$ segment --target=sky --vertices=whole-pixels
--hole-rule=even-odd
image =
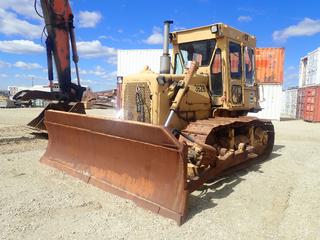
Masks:
[[[177,30],[211,24],[217,22],[222,22],[253,35],[257,36],[257,47],[285,47],[285,55],[284,88],[298,86],[299,68],[299,59],[320,46],[320,18],[319,14],[320,2],[315,0],[307,1],[282,1],[278,0],[258,1],[239,1],[233,0],[225,1],[203,0],[163,0],[159,1],[127,0],[110,1],[96,0],[71,0],[71,5],[75,19],[77,42],[80,59],[80,77],[83,84],[92,87],[95,91],[113,88],[116,84],[116,58],[117,49],[158,49],[162,47],[162,22],[169,19],[174,21],[173,30]],[[41,38],[44,22],[34,11],[34,0],[0,0],[0,89],[6,89],[10,86],[48,85],[47,77],[46,58],[43,42]],[[72,69],[74,80],[75,78],[74,67]]]

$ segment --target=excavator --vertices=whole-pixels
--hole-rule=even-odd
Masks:
[[[247,113],[260,111],[258,85],[255,80],[255,56],[256,38],[222,23],[213,24],[206,26],[170,32],[171,21],[164,21],[164,34],[163,55],[160,60],[160,73],[155,73],[148,66],[141,72],[123,77],[121,95],[122,119],[109,118],[49,109],[44,112],[44,123],[48,133],[48,146],[40,161],[111,193],[134,201],[137,205],[175,221],[180,225],[186,220],[188,209],[188,195],[195,191],[203,189],[204,185],[224,174],[231,169],[245,162],[268,157],[272,151],[275,137],[274,128],[270,121],[247,116]],[[82,90],[78,85],[71,84],[69,66],[69,34],[72,29],[72,14],[67,0],[41,0],[48,35],[51,39],[60,85],[65,96],[78,100]],[[172,46],[172,60],[169,52],[170,42]]]
[[[50,92],[34,90],[24,90],[17,93],[13,98],[16,101],[29,101],[37,99],[47,100],[51,102],[39,115],[27,125],[40,130],[46,130],[44,123],[44,114],[46,110],[52,109],[62,111],[79,113],[80,114],[85,114],[85,109],[84,105],[81,101],[86,88],[81,86],[78,65],[79,59],[77,51],[73,20],[74,18],[68,1],[59,1],[41,0],[42,16],[37,9],[37,0],[34,0],[34,7],[36,12],[45,22],[45,31],[42,32],[47,36],[45,43],[46,48],[48,71],[48,77],[50,89]],[[71,78],[70,55],[70,44],[72,51],[72,58],[74,62],[77,80],[77,84],[73,83]],[[54,79],[53,66],[55,64],[59,87],[57,91],[53,82]]]

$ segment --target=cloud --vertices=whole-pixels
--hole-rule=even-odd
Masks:
[[[27,63],[22,61],[18,61],[12,66],[19,68],[27,70],[37,69],[41,69],[43,67],[40,64],[36,63]]]
[[[299,73],[289,73],[291,74],[286,74],[285,79],[288,80],[297,80],[299,77]]]
[[[33,1],[27,0],[1,0],[0,3],[0,9],[9,10],[13,11],[27,18],[32,19],[43,20],[35,13]],[[36,9],[42,14],[41,6]]]
[[[103,80],[104,79],[108,81],[114,82],[114,83],[116,82],[117,72],[118,71],[112,71],[114,72],[107,73],[107,74],[103,76]]]
[[[40,38],[43,28],[41,25],[38,25],[32,24],[25,20],[19,19],[16,14],[3,10],[5,9],[0,9],[0,33],[1,33],[8,36],[13,35],[17,36],[18,35],[22,36],[25,38],[29,39]]]
[[[146,38],[143,42],[150,45],[158,45],[163,43],[163,36],[161,32],[161,29],[157,27],[155,27],[153,28],[153,32],[147,39]]]
[[[7,62],[3,61],[0,60],[0,68],[6,68],[11,67],[11,64]]]
[[[98,66],[100,65],[96,66],[94,70],[92,70],[88,71],[89,74],[93,74],[94,75],[99,76],[101,77],[106,75],[106,71],[100,66]]]
[[[117,56],[113,56],[115,57],[111,57],[107,59],[107,62],[108,64],[117,65]]]
[[[6,74],[2,73],[1,75],[0,73],[0,78],[7,78],[9,76]]]
[[[36,80],[47,80],[47,77],[34,75],[32,74],[15,74],[14,77],[20,79]]]
[[[173,29],[174,31],[178,31],[186,29],[185,27],[178,26],[174,26]]]
[[[95,84],[98,82],[89,79],[85,79],[82,78],[80,79],[82,87],[84,85],[88,85],[86,86],[87,88],[89,84],[90,85]],[[72,80],[75,82],[77,82],[77,79]]]
[[[131,44],[136,42],[132,39],[128,38],[115,38],[111,36],[101,35],[103,36],[99,36],[98,39],[110,40],[111,41],[118,42],[127,43]],[[130,35],[133,37],[137,37],[138,35],[136,34]]]
[[[28,40],[12,40],[10,41],[0,41],[0,52],[10,53],[17,54],[32,54],[41,53],[45,50],[44,49],[41,45],[37,44],[32,41]]]
[[[276,41],[281,41],[285,42],[288,38],[292,37],[303,36],[312,36],[318,33],[320,33],[320,20],[314,20],[309,18],[305,18],[305,19],[301,21],[297,24],[296,25],[292,25],[284,29],[276,31],[273,32],[273,39]]]
[[[83,75],[91,75],[100,76],[100,77],[105,75],[107,74],[105,70],[99,65],[94,68],[95,69],[90,70],[86,70],[82,69],[79,70],[79,73]],[[72,67],[72,72],[75,73],[75,69],[73,68]]]
[[[102,35],[97,38],[102,39],[107,39],[114,40],[116,39],[111,36],[103,35]]]
[[[286,85],[290,86],[294,86],[298,85],[299,77],[299,73],[295,72],[297,73],[286,73],[285,71],[284,76],[284,77]]]
[[[77,42],[77,43],[79,54],[80,57],[87,58],[107,57],[112,57],[116,56],[117,52],[117,50],[116,49],[104,46],[103,46],[99,40],[95,40],[91,41],[85,41]]]
[[[265,10],[259,9],[260,8],[248,7],[238,7],[238,11],[250,13],[252,15],[265,15]]]
[[[99,23],[102,18],[102,16],[100,12],[94,12],[96,11],[91,12],[87,11],[80,11],[79,16],[79,27],[82,28],[94,28]]]
[[[288,70],[296,70],[296,67],[294,66],[290,66],[289,65]]]
[[[252,21],[252,17],[250,16],[240,16],[236,19],[240,22],[248,22]]]
[[[17,61],[16,63],[12,64],[8,62],[2,61],[0,59],[0,68],[8,68],[13,67],[20,68],[25,70],[40,69],[43,67],[40,64],[36,63],[28,63],[21,61]]]
[[[117,75],[117,71],[112,72],[110,73],[105,70],[105,69],[98,65],[94,69],[88,70],[80,69],[80,71],[79,71],[81,75],[93,75],[101,79],[110,80],[115,80],[115,79]],[[73,67],[72,69],[72,73],[75,73],[75,69]]]
[[[117,50],[113,48],[102,45],[99,40],[95,40],[91,41],[83,41],[77,42],[78,50],[80,58],[98,58],[102,57],[111,58],[110,62],[117,54]],[[44,52],[44,47],[32,41],[28,40],[13,40],[9,41],[0,41],[0,52],[10,53],[15,54],[30,54],[34,53],[35,54]]]

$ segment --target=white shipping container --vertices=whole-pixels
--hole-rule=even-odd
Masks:
[[[260,86],[259,84],[260,105],[262,109],[262,110],[257,113],[250,113],[247,115],[251,116],[255,116],[262,119],[276,120],[280,120],[282,101],[282,85],[270,84],[261,84]]]
[[[320,48],[317,49],[311,52],[306,56],[302,58],[301,57],[300,64],[299,83],[299,87],[309,86],[313,85],[317,85],[320,84]]]
[[[140,50],[118,50],[117,57],[117,76],[126,76],[128,75],[137,73],[142,71],[147,64],[150,67],[153,72],[159,73],[160,69],[160,58],[163,54],[163,50],[161,49],[142,49]]]
[[[298,98],[298,88],[293,88],[295,89],[289,89],[285,91],[283,91],[283,95],[284,95],[282,106],[283,106],[281,114],[283,117],[288,118],[296,119],[297,117],[297,108],[298,102],[297,104]]]
[[[281,102],[281,115],[286,112],[286,108],[285,110],[286,106],[286,91],[283,90],[282,92],[281,99],[282,99]]]

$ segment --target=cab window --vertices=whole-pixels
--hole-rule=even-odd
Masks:
[[[230,42],[229,45],[229,55],[230,71],[230,75],[232,79],[237,79],[241,80],[242,78],[242,63],[241,48],[240,44],[234,43],[235,42]]]
[[[176,53],[175,58],[175,74],[181,74],[183,73],[183,69],[184,69],[182,62],[181,64],[181,60],[178,53],[177,55]]]
[[[245,67],[246,85],[248,86],[252,86],[254,82],[254,51],[252,48],[246,47],[244,48],[245,62]]]
[[[183,64],[187,63],[189,61],[196,61],[200,63],[200,66],[207,66],[209,65],[216,42],[213,38],[208,40],[204,40],[198,41],[179,44],[179,49],[184,63]]]
[[[217,48],[215,54],[211,67],[211,87],[212,95],[217,96],[221,96],[223,92],[222,72],[222,62],[221,49]]]

